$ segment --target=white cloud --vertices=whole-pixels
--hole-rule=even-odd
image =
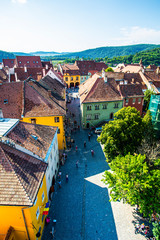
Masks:
[[[27,3],[27,0],[10,0],[14,3],[19,3],[23,4]]]
[[[158,30],[150,28],[143,28],[138,26],[134,26],[130,28],[121,28],[120,30],[122,38],[118,40],[120,40],[125,43],[135,44],[136,43],[155,43],[160,44],[160,30]]]

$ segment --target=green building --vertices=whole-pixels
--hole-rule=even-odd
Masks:
[[[151,113],[152,118],[152,122],[154,126],[154,128],[156,132],[158,137],[160,137],[160,95],[152,95],[150,100],[149,109]]]
[[[113,119],[114,117],[114,113],[115,113],[122,108],[123,108],[123,100],[118,90],[118,87],[115,80],[112,78],[107,78],[106,76],[102,76],[103,74],[96,73],[91,78],[87,80],[82,84],[80,85],[79,90],[80,100],[81,118],[81,122],[83,127],[85,128],[89,128],[97,126],[98,124],[102,124]]]

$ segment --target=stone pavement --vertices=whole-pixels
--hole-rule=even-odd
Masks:
[[[118,240],[116,239],[125,240],[140,240],[145,238],[143,236],[134,234],[134,227],[132,221],[133,219],[130,207],[125,211],[127,205],[118,202],[111,204],[109,201],[109,197],[107,188],[101,180],[104,171],[109,169],[100,145],[96,140],[97,136],[93,134],[89,143],[88,138],[88,131],[81,129],[71,136],[75,139],[75,143],[70,150],[66,150],[68,157],[65,165],[60,168],[62,172],[62,188],[58,190],[57,183],[55,187],[55,192],[53,196],[49,213],[51,220],[56,219],[57,221],[55,228],[55,235],[54,239],[50,233],[53,223],[49,223],[45,228],[43,233],[42,240],[48,240],[52,239],[61,240]],[[76,120],[79,121],[79,99],[75,99],[68,105],[68,109],[76,115]],[[65,175],[69,174],[69,180],[66,184]],[[95,154],[92,158],[90,150],[94,149]],[[76,168],[76,163],[77,159],[80,167]],[[84,149],[84,141],[86,141],[87,145]],[[78,152],[75,151],[76,144],[78,147]]]

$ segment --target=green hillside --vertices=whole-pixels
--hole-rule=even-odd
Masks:
[[[159,47],[160,47],[160,45],[150,44],[139,44],[137,45],[122,46],[108,47],[102,47],[93,49],[89,49],[84,51],[71,53],[57,56],[57,57],[72,58],[78,57],[81,58],[90,58],[94,59],[98,57],[99,58],[104,58],[106,57],[111,58],[119,56],[122,56],[134,54],[143,51],[153,49]]]
[[[13,59],[15,58],[15,56],[13,53],[2,51],[0,50],[0,62],[2,62],[2,59],[8,59],[6,58]]]
[[[127,63],[125,64],[134,63],[139,63],[140,59],[142,59],[143,65],[147,66],[147,65],[151,64],[160,65],[160,48],[155,48],[155,49],[144,51],[137,53],[133,55],[126,56],[122,56],[110,58],[106,57],[104,58],[105,62],[112,64],[110,65],[121,63]],[[98,61],[100,60],[98,59],[97,59]]]

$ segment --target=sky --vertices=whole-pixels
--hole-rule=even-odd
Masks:
[[[119,46],[143,43],[160,44],[160,16],[159,12],[160,6],[160,0],[127,0],[59,0],[0,0],[0,26],[1,30],[0,39],[0,50],[12,52],[54,51],[57,52],[72,52],[106,46]]]

